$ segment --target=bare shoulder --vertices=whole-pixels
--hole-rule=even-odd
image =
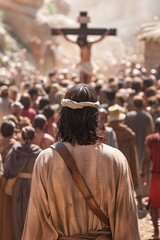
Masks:
[[[44,135],[44,140],[47,140],[54,141],[54,139],[50,134],[46,133]]]

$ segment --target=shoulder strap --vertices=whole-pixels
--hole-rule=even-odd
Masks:
[[[70,152],[67,148],[63,143],[64,142],[59,142],[55,144],[55,148],[60,155],[64,161],[69,170],[74,181],[76,185],[77,186],[89,207],[96,216],[109,227],[109,220],[101,210],[95,200],[81,175],[78,169],[75,161]]]

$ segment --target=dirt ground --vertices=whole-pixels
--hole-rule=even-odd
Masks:
[[[153,232],[153,228],[150,216],[149,211],[143,211],[145,212],[139,214],[142,215],[138,217],[140,218],[139,221],[139,226],[140,230],[141,240],[151,240],[155,238],[152,238]],[[160,231],[160,228],[159,229]]]

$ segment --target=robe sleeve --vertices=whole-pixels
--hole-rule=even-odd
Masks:
[[[139,230],[138,223],[137,208],[135,198],[135,194],[132,179],[130,170],[127,161],[121,152],[119,152],[119,158],[123,159],[119,162],[119,172],[117,168],[117,180],[118,178],[117,185],[117,193],[115,205],[115,223],[114,228],[113,239],[124,240],[124,239],[131,240],[140,240]]]
[[[24,228],[23,233],[22,240],[30,240],[28,239],[37,240],[55,240],[59,237],[54,227],[54,224],[52,220],[50,210],[47,199],[48,199],[46,190],[44,186],[46,174],[47,174],[45,168],[45,156],[43,152],[37,157],[34,167],[32,181],[30,197],[28,209]]]

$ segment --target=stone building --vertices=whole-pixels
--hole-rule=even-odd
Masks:
[[[142,25],[140,29],[137,34],[139,40],[142,41],[143,41],[144,47],[144,56],[145,66],[148,71],[149,71],[154,68],[156,69],[159,68],[160,64],[160,20],[158,19],[154,19],[154,20],[148,23]]]

